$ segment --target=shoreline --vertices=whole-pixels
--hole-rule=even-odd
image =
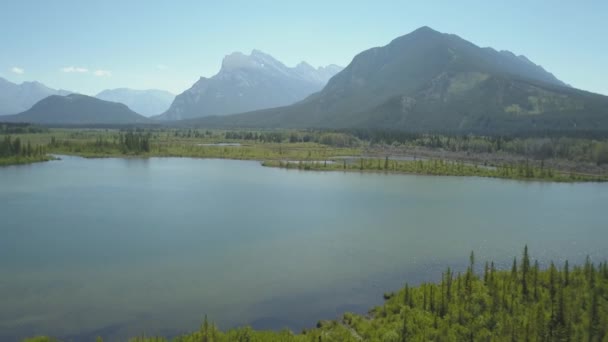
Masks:
[[[17,158],[15,161],[15,158],[0,159],[0,167],[6,167],[24,165],[28,165],[38,163],[48,162],[49,161],[55,160],[57,159],[49,155],[48,155],[44,157],[46,158],[37,159],[21,158]]]
[[[522,256],[514,259],[511,269],[498,267],[495,263],[486,261],[482,268],[475,263],[475,255],[471,251],[469,264],[465,272],[458,272],[448,266],[441,273],[441,280],[424,282],[412,287],[407,282],[399,288],[382,294],[383,302],[369,309],[365,315],[346,311],[337,314],[335,318],[319,320],[316,325],[296,333],[289,329],[257,330],[248,325],[222,330],[205,315],[199,329],[181,333],[173,337],[141,335],[128,339],[135,342],[240,341],[244,340],[294,342],[339,341],[355,342],[366,340],[376,341],[439,340],[448,335],[453,337],[449,340],[468,340],[471,336],[492,337],[502,340],[523,340],[531,336],[547,336],[548,331],[555,331],[566,340],[598,340],[608,335],[604,327],[608,319],[603,308],[608,298],[600,294],[608,287],[608,262],[604,261],[596,264],[588,257],[584,264],[569,265],[568,260],[563,263],[540,267],[538,260],[531,259],[526,245]],[[58,341],[45,335],[23,339],[22,342],[52,342]],[[555,312],[562,312],[561,320],[551,319]],[[102,337],[96,337],[96,341],[103,341]],[[89,334],[93,339],[97,333]]]
[[[321,162],[312,162],[302,161],[299,163],[271,160],[263,161],[261,166],[286,169],[290,170],[311,171],[352,172],[367,173],[433,176],[474,177],[513,180],[527,182],[534,181],[538,182],[569,183],[603,183],[608,182],[608,177],[589,175],[574,174],[568,175],[560,171],[552,170],[544,176],[538,176],[534,175],[529,177],[512,174],[501,174],[499,169],[489,169],[485,166],[479,165],[472,165],[446,160],[426,160],[398,161],[388,159],[389,162],[400,164],[411,164],[408,166],[413,166],[416,162],[425,164],[438,163],[451,165],[451,169],[435,171],[419,172],[410,170],[383,168],[370,166],[358,167],[354,164],[341,164],[332,159],[332,164]],[[381,161],[380,158],[368,160]],[[460,170],[455,169],[460,166]]]
[[[429,159],[425,157],[409,156],[403,156],[399,159],[393,156],[383,159],[379,157],[353,156],[332,156],[323,161],[319,160],[267,159],[210,155],[206,156],[186,154],[158,153],[133,154],[111,153],[80,153],[57,151],[46,155],[46,159],[36,160],[21,160],[20,162],[3,164],[0,159],[0,167],[24,165],[61,159],[61,155],[91,159],[104,159],[109,158],[132,159],[165,158],[218,159],[229,160],[245,160],[259,162],[261,166],[292,170],[311,171],[332,171],[404,175],[474,177],[513,180],[527,182],[532,181],[550,183],[601,183],[608,182],[608,176],[590,174],[570,173],[558,170],[547,169],[543,170],[531,167],[532,176],[523,176],[519,174],[500,174],[501,170],[520,168],[522,164],[501,166],[473,164],[456,160],[444,159]],[[448,167],[440,170],[423,168],[432,164]],[[417,170],[411,169],[420,163],[424,167]],[[355,162],[361,162],[362,167]],[[537,172],[544,172],[538,176]]]

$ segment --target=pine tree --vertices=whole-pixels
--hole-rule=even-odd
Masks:
[[[589,308],[589,318],[588,341],[590,342],[595,341],[600,339],[599,332],[600,325],[599,304],[598,291],[594,289],[591,298],[591,302]]]
[[[528,285],[527,280],[529,272],[530,266],[530,261],[528,253],[528,249],[527,245],[525,245],[524,250],[524,252],[522,260],[522,292],[525,299],[529,298],[528,297]]]
[[[475,273],[474,272],[475,257],[474,252],[475,251],[471,251],[469,259],[470,259],[470,266],[471,272]]]
[[[446,293],[448,302],[451,300],[452,296],[452,287],[453,279],[452,272],[450,267],[448,267],[446,273]]]
[[[550,280],[549,286],[551,302],[553,303],[555,300],[556,293],[558,280],[557,281],[558,274],[557,276],[557,271],[553,262],[551,262],[549,270],[549,282]]]
[[[533,279],[534,295],[534,299],[536,302],[539,298],[538,287],[539,287],[538,283],[539,269],[539,265],[538,260],[535,260],[533,271]]]
[[[405,313],[404,312],[403,319],[401,333],[401,342],[407,342],[408,340],[408,326],[407,317]]]
[[[566,288],[569,284],[569,265],[568,260],[566,260],[564,266],[564,285]]]
[[[203,325],[201,330],[202,338],[201,342],[210,342],[209,337],[209,325],[207,315],[205,315]]]
[[[430,290],[429,299],[430,299],[429,308],[432,313],[435,313],[435,308],[434,291],[434,285],[431,284],[430,286]]]
[[[484,267],[484,285],[488,286],[489,272],[489,265],[487,261],[486,260]]]

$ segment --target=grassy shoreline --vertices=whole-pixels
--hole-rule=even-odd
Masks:
[[[490,168],[482,166],[443,160],[436,160],[398,161],[387,159],[359,159],[360,163],[348,163],[344,161],[328,160],[328,162],[292,162],[269,160],[263,162],[262,166],[312,171],[372,172],[378,173],[444,176],[481,177],[527,181],[541,181],[567,183],[580,182],[608,182],[608,177],[604,176],[573,174],[568,174],[546,168],[540,168],[524,165],[499,166]]]
[[[41,133],[18,134],[14,136],[46,153],[78,156],[88,158],[130,158],[167,157],[211,158],[261,161],[264,166],[323,171],[349,171],[451,176],[473,176],[505,179],[562,182],[608,182],[608,167],[598,165],[592,168],[588,161],[564,159],[532,159],[493,148],[482,153],[466,150],[461,146],[497,145],[499,141],[492,144],[482,138],[452,139],[430,137],[408,142],[403,145],[374,144],[342,133],[296,131],[258,132],[184,130],[148,130],[138,131],[51,129]],[[3,163],[17,164],[28,163],[11,160]],[[402,160],[402,158],[417,158],[421,160]],[[588,148],[598,142],[590,142]]]
[[[57,159],[48,155],[43,156],[29,157],[18,157],[0,158],[0,167],[3,167],[19,165],[26,165],[36,163],[44,162],[53,160]]]
[[[318,161],[282,159],[280,154],[275,156],[276,159],[261,159],[249,155],[227,154],[222,152],[208,153],[180,153],[160,152],[138,153],[125,153],[118,151],[80,152],[65,150],[51,150],[50,154],[74,156],[93,159],[98,158],[168,158],[172,157],[181,158],[244,160],[260,161],[261,166],[309,171],[331,171],[421,175],[438,176],[478,177],[517,180],[522,181],[539,181],[565,183],[588,182],[608,182],[608,176],[587,175],[561,172],[547,168],[545,169],[523,165],[514,165],[500,166],[491,168],[479,165],[475,165],[454,161],[438,159],[433,160],[399,161],[387,159],[373,158],[368,159],[358,158],[360,162],[356,163],[350,161],[328,158],[324,161]],[[57,159],[48,155],[42,158],[18,158],[0,159],[0,166],[21,165],[47,161]]]

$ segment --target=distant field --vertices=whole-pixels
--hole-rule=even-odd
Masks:
[[[264,165],[321,170],[347,170],[417,173],[443,175],[461,175],[524,179],[541,179],[559,181],[601,181],[608,178],[608,141],[604,139],[568,138],[524,138],[401,134],[386,132],[344,132],[297,130],[251,130],[245,131],[159,128],[153,129],[82,129],[42,128],[11,134],[2,134],[53,154],[62,154],[89,157],[146,157],[159,156],[238,159],[266,161]],[[14,159],[4,159],[1,164],[15,164]],[[421,160],[430,160],[435,162],[420,166]],[[434,166],[441,161],[440,168]],[[28,162],[27,158],[18,163]]]

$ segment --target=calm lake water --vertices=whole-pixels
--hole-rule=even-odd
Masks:
[[[468,262],[469,251],[475,250],[479,263],[492,258],[505,268],[527,243],[533,256],[545,263],[549,260],[581,262],[588,253],[596,261],[608,258],[608,220],[608,184],[562,184],[471,178],[296,171],[261,167],[258,162],[169,158],[135,159],[86,159],[66,157],[59,161],[0,169],[0,341],[42,333],[78,341],[98,335],[113,339],[144,333],[170,335],[197,329],[206,313],[223,328],[246,324],[261,328],[300,328],[313,326],[317,320],[336,318],[346,311],[363,312],[382,301],[382,294],[408,283],[437,279],[448,264],[462,270]]]

